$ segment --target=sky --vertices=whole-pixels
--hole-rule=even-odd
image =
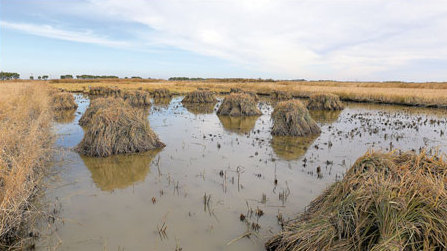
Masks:
[[[233,0],[0,0],[0,70],[20,73],[22,78],[41,75],[57,78],[63,74],[81,74],[131,76],[158,78],[167,78],[175,76],[198,77],[227,77],[359,81],[447,81],[447,0]]]

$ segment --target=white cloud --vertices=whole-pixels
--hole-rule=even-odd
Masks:
[[[203,54],[222,58],[262,71],[290,77],[349,79],[380,79],[382,72],[398,71],[418,60],[447,60],[447,2],[443,0],[420,1],[416,0],[374,0],[368,1],[342,0],[338,1],[308,0],[293,1],[267,0],[188,1],[173,0],[153,1],[135,0],[131,1],[111,0],[91,0],[91,8],[100,10],[99,14],[129,22],[134,22],[145,25],[155,31],[144,38],[150,43],[171,46]]]
[[[105,37],[99,36],[95,34],[90,30],[80,31],[73,31],[55,28],[49,25],[39,25],[27,23],[16,23],[12,22],[0,21],[0,26],[3,28],[15,30],[34,35],[51,38],[69,41],[77,42],[94,44],[111,47],[127,47],[130,45],[128,42],[111,40]]]

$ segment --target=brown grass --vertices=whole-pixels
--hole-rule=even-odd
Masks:
[[[126,105],[117,105],[113,102],[110,106],[98,110],[87,125],[87,129],[83,139],[77,147],[77,151],[87,156],[98,157],[106,157],[111,155],[120,154],[142,152],[158,148],[161,148],[165,146],[159,139],[157,135],[151,129],[145,113],[143,110]]]
[[[424,153],[419,154],[411,153],[375,153],[371,152],[358,159],[342,180],[332,185],[309,205],[304,213],[297,218],[285,224],[283,231],[276,235],[265,244],[268,250],[392,250],[447,250],[447,164],[440,155],[430,156]]]
[[[73,94],[65,92],[59,92],[61,93],[56,93],[52,95],[52,105],[53,109],[58,110],[67,110],[76,109],[78,106],[75,101]]]
[[[178,94],[184,94],[195,90],[199,87],[203,87],[218,93],[226,93],[230,92],[231,88],[238,88],[244,91],[252,91],[258,94],[265,95],[272,94],[275,90],[288,92],[295,97],[308,97],[314,93],[332,93],[338,95],[342,100],[346,101],[367,102],[393,104],[418,106],[442,107],[447,108],[447,83],[416,83],[394,82],[347,82],[325,81],[288,81],[266,82],[248,82],[242,81],[238,82],[212,81],[165,81],[161,80],[148,82],[149,81],[133,81],[125,80],[80,82],[67,80],[59,83],[52,83],[51,85],[65,90],[82,92],[89,86],[104,86],[104,87],[116,85],[121,89],[136,89],[141,87],[146,90],[152,91],[158,88],[167,88],[171,93]]]
[[[206,90],[197,90],[186,94],[182,101],[182,103],[213,103],[217,102],[217,100],[213,92]]]
[[[317,93],[319,94],[314,94],[310,95],[310,98],[307,107],[310,110],[327,110],[331,111],[338,110],[343,110],[344,106],[337,95],[333,94],[325,93]]]
[[[117,106],[126,106],[126,104],[123,99],[119,98],[110,97],[104,98],[101,97],[99,98],[92,99],[88,107],[82,116],[79,121],[79,125],[83,126],[87,126],[91,121],[93,117],[99,110],[112,106],[116,107]]]
[[[124,92],[123,93],[123,99],[132,106],[136,107],[140,107],[151,106],[150,95],[148,92],[139,90],[128,90]]]
[[[252,96],[244,93],[232,93],[225,97],[217,112],[217,115],[232,116],[252,116],[263,115],[257,106],[257,103]]]
[[[306,108],[299,100],[291,100],[287,101],[282,101],[276,105],[272,114],[273,125],[272,130],[272,135],[279,136],[308,136],[314,134],[319,134],[321,131],[319,127],[315,121],[311,117],[308,110]]]
[[[171,94],[169,90],[165,88],[161,88],[159,89],[155,89],[153,93],[154,98],[170,98],[171,96]]]
[[[286,91],[276,90],[274,90],[270,95],[273,99],[281,101],[282,100],[288,100],[292,98],[292,94]]]
[[[52,152],[53,138],[51,127],[53,117],[51,105],[53,101],[46,86],[42,84],[17,83],[0,83],[0,203],[0,249],[25,248],[31,239],[28,230],[38,212],[33,206],[33,202],[39,191],[42,179],[48,167]]]

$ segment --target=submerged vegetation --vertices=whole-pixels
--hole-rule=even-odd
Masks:
[[[337,182],[330,187],[320,196],[310,203],[305,212],[296,219],[286,223],[283,230],[266,243],[267,250],[422,250],[443,250],[447,248],[447,193],[446,189],[447,163],[438,155],[430,156],[425,153],[417,154],[412,152],[404,153],[379,153],[369,152],[357,160],[341,181]]]
[[[326,93],[321,93],[319,94],[311,94],[309,102],[306,107],[310,110],[343,110],[344,106],[337,95]]]
[[[111,155],[129,153],[143,152],[157,148],[161,148],[165,146],[159,139],[157,135],[151,130],[146,114],[143,110],[126,105],[120,105],[114,102],[105,108],[100,108],[92,117],[88,126],[83,139],[77,147],[77,151],[87,156],[98,157],[106,157]]]
[[[39,192],[42,179],[48,167],[52,152],[53,137],[51,129],[51,124],[53,119],[52,108],[53,101],[48,89],[45,85],[40,84],[9,83],[0,85],[0,171],[0,249],[22,249],[30,245],[33,235],[29,229],[38,214],[37,209],[32,205],[35,198]]]
[[[213,92],[212,92],[208,90],[198,90],[191,92],[186,95],[185,96],[182,101],[182,103],[213,103],[217,102],[217,100]]]
[[[319,127],[315,121],[311,117],[309,112],[303,104],[298,100],[291,100],[287,101],[283,101],[277,104],[272,114],[273,126],[272,131],[272,135],[279,136],[306,136],[314,134],[319,134],[321,131]]]
[[[262,114],[258,107],[256,102],[253,97],[247,94],[243,93],[232,93],[224,98],[224,99],[217,112],[217,115],[234,116],[256,116]]]

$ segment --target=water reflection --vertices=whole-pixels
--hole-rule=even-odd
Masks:
[[[186,103],[182,104],[188,111],[189,112],[196,115],[201,114],[210,114],[214,112],[215,104],[213,103],[195,104],[193,103]]]
[[[153,98],[153,105],[158,107],[161,108],[168,108],[171,102],[172,98],[170,97],[168,98]]]
[[[90,170],[92,178],[97,187],[104,191],[112,191],[115,189],[123,189],[139,181],[143,181],[150,171],[150,164],[160,150],[155,150],[139,154],[119,155],[103,158],[97,158],[82,156],[81,157],[86,167]]]
[[[64,124],[72,123],[74,121],[75,117],[76,109],[71,109],[69,110],[58,110],[54,111],[54,118],[55,122],[59,123]]]
[[[255,127],[256,122],[259,117],[260,116],[243,116],[239,117],[225,116],[218,116],[219,119],[224,129],[230,132],[234,132],[239,134],[243,134],[248,133]]]
[[[323,123],[332,123],[336,121],[341,113],[341,111],[340,110],[336,111],[332,111],[316,110],[311,110],[309,111],[311,116],[316,122]]]
[[[307,151],[310,145],[317,139],[319,135],[314,135],[307,137],[302,137],[280,136],[273,136],[271,142],[271,146],[276,155],[280,158],[286,160],[295,160],[299,158],[304,155]]]

